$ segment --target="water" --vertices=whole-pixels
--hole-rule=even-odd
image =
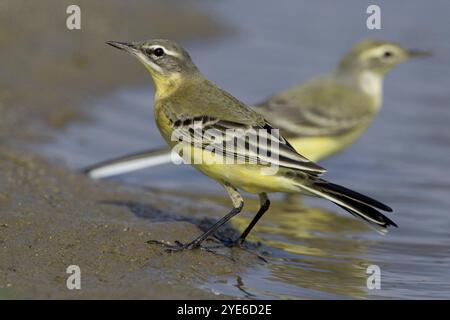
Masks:
[[[322,163],[329,171],[328,178],[384,201],[395,209],[393,218],[401,227],[382,237],[323,201],[308,201],[309,209],[305,210],[286,203],[279,197],[267,215],[256,228],[252,240],[261,240],[271,262],[232,277],[209,278],[202,286],[206,290],[242,297],[259,298],[450,298],[450,196],[450,175],[448,168],[450,157],[450,51],[448,13],[450,9],[449,1],[434,1],[431,7],[426,1],[378,1],[382,10],[382,31],[370,31],[365,28],[365,10],[370,2],[358,1],[337,2],[333,1],[233,1],[210,2],[205,8],[237,29],[236,35],[213,43],[191,43],[185,44],[197,64],[206,76],[245,102],[255,103],[282,89],[330,70],[343,52],[355,42],[368,36],[399,42],[409,47],[434,51],[434,57],[403,63],[386,77],[383,109],[369,131],[349,150]],[[96,121],[73,125],[53,143],[41,149],[47,156],[59,159],[74,169],[125,153],[164,145],[154,124],[151,103],[153,95],[150,80],[144,87],[130,88],[125,83],[123,88],[93,102],[92,115]],[[170,190],[188,190],[210,195],[210,201],[225,209],[226,199],[222,188],[189,167],[168,165],[154,170],[142,171],[115,179],[127,183],[156,186]],[[381,268],[381,290],[369,290],[366,286],[366,267],[373,264]],[[235,228],[243,228],[250,216],[245,215],[234,220]],[[256,209],[256,201],[251,199],[248,211]],[[143,68],[136,66],[136,72],[144,72]]]

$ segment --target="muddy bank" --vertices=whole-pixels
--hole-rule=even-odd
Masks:
[[[211,220],[196,220],[189,216],[189,212],[205,210],[205,217],[214,211],[187,200],[146,190],[130,189],[110,183],[96,182],[32,155],[27,151],[30,144],[55,137],[69,122],[87,120],[82,105],[91,99],[124,84],[133,85],[142,81],[148,81],[148,77],[132,59],[125,59],[104,45],[107,40],[129,40],[156,37],[166,37],[177,40],[210,39],[224,33],[225,29],[216,20],[199,10],[189,2],[166,1],[138,2],[109,1],[107,5],[100,1],[77,1],[82,11],[82,31],[68,31],[65,27],[65,10],[71,1],[6,1],[0,3],[0,58],[2,62],[0,77],[0,198],[0,298],[222,298],[212,292],[198,287],[209,277],[234,273],[260,261],[253,255],[235,250],[225,250],[225,254],[234,258],[197,251],[167,255],[162,247],[146,244],[149,239],[185,241],[200,233],[200,229],[211,224]],[[78,265],[82,271],[81,291],[69,291],[66,287],[66,268],[73,264]],[[223,208],[216,208],[218,216],[223,213]],[[119,73],[113,66],[121,65]]]
[[[219,255],[202,251],[197,251],[167,254],[162,247],[145,243],[151,239],[172,241],[176,239],[183,241],[190,239],[215,220],[196,220],[189,215],[190,210],[205,211],[215,211],[172,196],[163,195],[147,190],[132,190],[110,183],[95,183],[88,179],[49,164],[37,158],[18,154],[12,151],[2,150],[0,154],[0,219],[0,286],[8,296],[24,298],[68,298],[72,297],[101,298],[222,298],[211,292],[199,289],[198,285],[208,278],[217,275],[232,275],[260,262],[256,256],[241,250],[220,250]],[[73,264],[80,266],[82,273],[82,291],[69,291],[66,287],[66,268]]]

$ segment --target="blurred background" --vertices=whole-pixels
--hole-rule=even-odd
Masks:
[[[433,51],[433,57],[403,63],[387,75],[384,84],[384,102],[381,112],[365,135],[346,151],[321,163],[328,171],[327,178],[387,203],[396,210],[392,218],[401,227],[382,237],[324,201],[306,200],[306,205],[290,204],[278,195],[272,208],[257,227],[251,239],[262,243],[262,250],[268,254],[270,263],[252,267],[235,274],[204,276],[197,287],[233,297],[256,298],[450,298],[450,276],[447,270],[450,262],[450,175],[448,168],[450,157],[450,51],[448,15],[450,5],[448,1],[317,1],[224,1],[151,1],[144,4],[137,1],[70,1],[44,1],[34,4],[24,1],[3,1],[0,5],[0,41],[7,50],[2,50],[0,139],[5,146],[33,152],[56,164],[75,170],[87,165],[124,154],[165,145],[153,121],[153,90],[150,77],[137,61],[103,44],[108,40],[128,41],[155,38],[167,38],[179,41],[188,50],[197,66],[208,78],[246,103],[254,104],[281,90],[331,71],[342,55],[355,43],[367,37],[396,42],[408,48]],[[114,182],[153,190],[191,201],[200,200],[220,208],[213,213],[193,211],[192,216],[219,218],[229,204],[221,187],[188,166],[167,165],[114,178]],[[81,31],[65,29],[65,9],[70,4],[79,4],[82,14]],[[367,290],[365,269],[372,264],[379,265],[382,273],[382,290]],[[368,30],[366,9],[371,3],[381,6],[381,30]],[[232,223],[234,229],[242,229],[257,208],[257,200],[251,197],[244,215]],[[146,211],[140,210],[140,217],[146,219]]]

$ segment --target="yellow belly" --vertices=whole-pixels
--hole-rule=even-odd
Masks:
[[[211,152],[188,146],[182,150],[184,155],[191,155],[183,159],[189,159],[191,164],[197,169],[211,178],[221,183],[228,183],[235,187],[250,193],[275,192],[298,192],[298,188],[294,185],[292,180],[286,177],[283,171],[285,169],[274,166],[269,167],[255,164],[225,163],[225,159],[220,156],[216,156]],[[185,152],[191,152],[190,154]]]
[[[199,170],[210,177],[221,183],[228,183],[239,189],[243,190],[250,193],[275,192],[284,192],[286,193],[299,192],[299,188],[294,185],[292,180],[288,179],[282,174],[267,175],[261,174],[262,166],[252,165],[238,165],[240,164],[230,165],[216,164],[214,165],[193,165]]]
[[[354,141],[358,139],[365,130],[365,127],[344,135],[334,136],[303,137],[301,138],[292,138],[288,140],[296,150],[298,152],[307,158],[311,160],[316,162],[329,157],[335,154],[344,150],[351,145]]]

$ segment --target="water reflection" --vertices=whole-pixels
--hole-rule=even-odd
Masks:
[[[305,297],[310,297],[311,293],[304,290],[325,292],[336,297],[363,297],[367,296],[366,283],[366,267],[372,263],[365,257],[370,242],[357,239],[362,235],[373,231],[352,217],[319,207],[308,207],[299,196],[295,198],[272,200],[271,208],[255,227],[247,240],[253,244],[260,244],[256,247],[251,245],[252,249],[262,252],[269,263],[252,271],[253,275],[246,274],[227,279],[225,283],[238,289],[242,295],[249,298],[264,295],[263,291],[271,288],[270,296],[275,297],[298,298],[300,293],[305,292]],[[230,225],[236,230],[230,233],[230,228],[223,229],[219,237],[228,239],[235,238],[241,233],[250,222],[254,214],[258,210],[259,202],[257,198],[250,198],[245,201],[244,213],[233,218]],[[224,213],[230,205],[228,198],[215,195],[202,194],[201,202],[210,202],[224,207]],[[214,290],[229,294],[227,287],[223,284],[224,279],[215,279],[210,282]],[[297,293],[291,296],[286,295],[286,286],[296,286]],[[192,198],[199,197],[195,194],[173,191],[176,195]],[[263,281],[258,284],[251,279],[256,275]],[[278,287],[280,292],[275,292]]]
[[[272,206],[270,211],[261,223],[256,226],[251,240],[260,241],[263,245],[284,251],[270,249],[272,256],[271,264],[267,266],[271,270],[270,279],[303,288],[322,291],[337,295],[356,297],[361,297],[365,295],[365,269],[370,263],[364,259],[364,255],[367,251],[367,245],[354,239],[358,234],[368,232],[365,226],[351,217],[342,216],[328,210],[320,208],[308,208],[304,204],[296,209],[293,204],[282,201],[275,201]],[[241,230],[248,224],[250,219],[245,215],[234,219],[233,224]],[[257,206],[257,201],[252,201],[252,212]]]

